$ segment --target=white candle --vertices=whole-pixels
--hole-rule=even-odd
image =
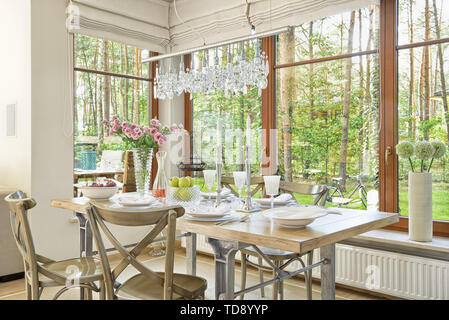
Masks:
[[[251,122],[249,114],[247,118],[246,129],[246,145],[250,145],[251,129]]]
[[[221,127],[221,121],[220,117],[218,117],[217,124],[217,163],[222,163],[222,144]]]

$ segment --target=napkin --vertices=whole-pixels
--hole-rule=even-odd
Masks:
[[[231,192],[231,190],[227,188],[223,188],[221,191],[220,195],[223,197],[229,195]],[[203,192],[199,193],[204,197],[208,197],[209,195],[209,193],[207,192]],[[211,195],[212,197],[216,197],[217,193],[215,192],[211,192]]]
[[[231,210],[230,206],[227,204],[223,204],[217,207],[214,207],[203,205],[192,207],[187,208],[187,213],[193,212],[194,213],[209,213],[222,214],[227,212]]]

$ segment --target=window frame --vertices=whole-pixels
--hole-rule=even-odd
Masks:
[[[445,38],[407,44],[398,45],[398,10],[399,0],[380,0],[379,21],[379,47],[376,49],[295,62],[288,64],[276,64],[276,41],[275,36],[262,38],[262,50],[267,53],[269,61],[268,87],[262,91],[262,129],[268,131],[276,128],[275,91],[276,84],[275,73],[277,69],[340,59],[351,58],[356,56],[378,54],[380,70],[379,79],[379,123],[380,127],[379,138],[379,210],[387,212],[398,212],[398,158],[396,154],[395,147],[398,141],[398,87],[397,83],[398,71],[398,54],[399,50],[426,46],[444,43],[449,43],[449,38]],[[449,237],[449,221],[433,220],[433,236]],[[275,161],[276,151],[270,149],[270,139],[268,133],[263,142],[262,149],[269,162]],[[408,217],[400,216],[399,222],[384,228],[387,229],[408,232]],[[186,94],[185,103],[185,123],[189,125],[188,130],[191,131],[192,107],[191,101]],[[269,164],[262,167],[262,175],[268,175],[273,174]]]

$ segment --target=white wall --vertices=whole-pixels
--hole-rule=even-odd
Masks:
[[[32,211],[32,230],[37,251],[54,259],[59,259],[77,256],[79,248],[78,224],[70,224],[68,219],[71,213],[66,210],[61,210],[49,207],[51,199],[72,197],[73,167],[72,113],[70,99],[70,81],[72,74],[69,37],[65,25],[65,16],[66,1],[56,0],[32,0],[31,5],[31,113],[32,117],[31,130],[31,194],[37,200],[38,204]]]
[[[30,168],[31,119],[30,114],[31,103],[30,90],[31,75],[30,68],[30,0],[0,0],[0,80],[0,185],[13,189],[20,189],[29,193],[31,189]],[[6,104],[17,104],[17,137],[6,137]]]

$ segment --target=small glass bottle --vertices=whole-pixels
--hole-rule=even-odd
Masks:
[[[158,169],[153,186],[152,193],[154,197],[159,198],[164,198],[166,197],[166,193],[167,185],[168,185],[166,176],[165,171],[165,159],[167,155],[167,151],[158,151],[156,154],[157,163],[158,165]]]

